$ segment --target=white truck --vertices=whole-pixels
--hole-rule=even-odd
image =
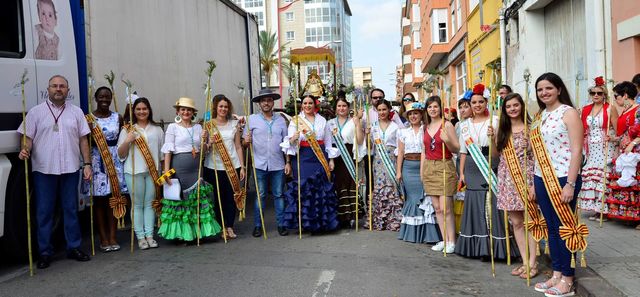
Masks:
[[[24,165],[16,156],[21,142],[16,130],[22,120],[22,102],[20,89],[15,87],[26,69],[28,79],[25,88],[27,110],[47,99],[48,79],[55,74],[64,75],[69,81],[70,91],[67,99],[87,112],[93,95],[89,93],[89,73],[95,80],[95,87],[108,85],[104,75],[112,71],[117,75],[114,87],[120,113],[124,113],[125,101],[125,89],[122,78],[133,82],[133,91],[150,99],[153,108],[155,121],[171,122],[176,115],[172,106],[179,97],[190,97],[196,100],[198,109],[203,111],[205,106],[204,93],[206,61],[213,60],[218,64],[213,76],[213,92],[226,94],[233,101],[237,114],[242,114],[242,102],[236,86],[241,83],[246,85],[249,97],[260,89],[260,72],[258,46],[258,27],[255,18],[228,0],[189,0],[179,1],[135,0],[86,1],[78,0],[6,0],[0,13],[0,141],[0,245],[1,259],[24,259],[27,253],[27,231]],[[35,239],[35,200],[32,195],[32,235]]]

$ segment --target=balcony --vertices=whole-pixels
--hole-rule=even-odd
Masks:
[[[450,43],[439,43],[437,44],[431,44],[429,47],[423,60],[422,72],[427,72],[428,69],[432,69],[436,68],[442,59],[448,54],[451,49]]]

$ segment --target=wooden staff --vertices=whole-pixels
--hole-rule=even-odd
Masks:
[[[132,225],[130,233],[130,252],[133,253],[134,249],[134,229],[133,225],[134,223],[135,187],[135,178],[132,178],[132,184],[130,193],[131,201],[131,223]],[[128,96],[126,100],[131,100],[131,89],[133,85],[129,80],[122,78],[122,82],[125,84],[126,88],[127,96]],[[131,127],[135,129],[133,125],[133,119],[135,115],[133,113],[133,101],[128,104],[129,108],[129,123]],[[135,160],[134,145],[131,145],[130,150],[131,161],[132,167],[132,172],[135,173]]]
[[[114,104],[115,112],[119,114],[118,109],[116,94],[114,87],[115,76],[112,70],[110,70],[109,74],[105,74],[104,77],[107,81],[108,82],[112,92],[112,97]],[[89,101],[91,101],[91,95],[89,98]],[[134,115],[129,115],[132,116]]]
[[[255,164],[255,155],[253,147],[253,140],[249,145],[249,150],[246,151],[250,152],[254,181],[255,185],[258,204],[259,211],[261,222],[263,237],[265,239],[267,239],[267,234],[264,219],[262,206],[260,193]],[[249,111],[247,102],[248,100],[244,86],[242,84],[238,86],[241,88],[241,92],[243,97],[243,105],[246,117],[246,125],[248,133],[251,133],[249,122]],[[246,190],[248,178],[245,175],[245,188]]]
[[[204,145],[206,141],[206,138],[202,138],[200,146],[200,150],[199,163],[197,189],[197,219],[196,238],[197,246],[201,245],[200,244],[201,233],[200,220],[200,208],[201,186],[204,149]],[[216,67],[215,61],[209,60],[207,62],[208,66],[206,72],[205,72],[207,76],[205,100],[205,115],[211,115],[211,104],[210,100],[211,92],[211,81],[212,73]],[[225,242],[226,244],[226,237]]]
[[[358,149],[357,130],[354,136],[356,138],[354,139],[355,151],[354,155],[355,157],[355,165],[356,187],[355,192],[356,206],[355,231],[358,232],[359,230],[359,190],[360,186],[358,158],[359,158]],[[359,100],[361,100],[362,93],[355,93],[356,97],[354,101],[354,112],[356,116],[359,111]],[[360,122],[359,118],[357,122]],[[357,121],[354,121],[354,125],[355,123]]]
[[[525,246],[525,256],[527,260],[522,262],[525,262],[525,267],[527,279],[527,286],[530,286],[531,275],[530,274],[530,269],[531,263],[529,262],[530,254],[528,223],[529,215],[528,202],[527,202],[529,193],[528,178],[528,155],[527,157],[528,145],[524,152],[524,171],[525,193],[525,197],[522,197],[525,210],[524,218]],[[525,69],[524,77],[525,81],[525,103],[523,107],[524,119],[524,131],[527,138],[529,138],[528,127],[528,113],[529,91],[529,84],[530,74],[528,69]],[[531,211],[536,211],[535,209]]]
[[[25,179],[26,201],[27,234],[28,249],[29,269],[30,276],[34,276],[33,263],[32,247],[31,226],[31,210],[30,201],[31,199],[29,183],[29,175],[28,158],[24,158],[24,171]],[[27,69],[25,68],[19,83],[21,91],[22,107],[23,130],[22,137],[22,148],[26,150],[27,138],[26,125],[27,127],[26,116],[26,104],[25,85],[28,81],[27,74]]]
[[[298,223],[299,239],[303,238],[302,237],[302,225],[301,202],[301,180],[300,173],[301,175],[300,168],[300,136],[299,121],[299,117],[297,105],[297,98],[294,97],[294,111],[295,117],[296,133],[298,133],[298,137],[296,149],[296,155],[297,177],[297,189]],[[298,85],[300,78],[298,76]]]
[[[446,162],[445,155],[445,144],[442,140],[442,157],[443,173],[442,175],[444,200],[443,215],[444,218],[443,223],[443,244],[444,242],[443,249],[443,256],[447,258],[447,253],[446,249],[447,245],[447,237],[446,214],[446,204],[447,200],[446,195],[446,171],[445,160]],[[440,96],[441,114],[441,133],[446,133],[444,128],[445,126],[444,96],[445,96],[444,89],[444,78],[442,78],[442,82],[440,84],[440,90],[441,98]]]
[[[372,208],[373,191],[372,174],[373,166],[371,158],[371,140],[370,135],[364,135],[367,139],[367,152],[369,167],[368,177],[369,191],[369,213],[368,217],[369,223],[369,231],[372,231],[372,215],[373,217]],[[366,119],[367,127],[371,130],[371,120],[369,114],[369,109],[368,98],[365,98],[365,105]],[[369,129],[369,134],[371,132]]]
[[[493,141],[489,141],[489,155],[488,159],[489,175],[488,188],[486,200],[488,212],[489,237],[490,243],[489,250],[490,248],[491,268],[492,275],[495,279],[495,263],[493,247],[493,233],[492,229],[493,225],[492,220],[492,191],[491,187],[493,174],[491,153],[493,145]],[[492,126],[494,109],[493,108],[493,102],[489,106],[489,125]],[[494,97],[489,99],[495,99]],[[508,240],[508,235],[506,237]],[[506,253],[509,254],[509,252]]]
[[[94,227],[93,208],[94,200],[93,185],[93,181],[89,182],[90,208],[90,228],[91,246],[91,250],[92,256],[95,256],[95,250]],[[88,91],[89,95],[88,97],[89,113],[93,110],[92,103],[93,90],[95,81],[89,74],[88,81],[88,85],[89,89]],[[92,150],[92,133],[89,133],[88,137],[89,149],[90,154]],[[111,92],[113,97],[113,90],[112,92]]]

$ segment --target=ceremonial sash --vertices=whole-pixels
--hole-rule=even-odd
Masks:
[[[529,217],[531,218],[531,221],[527,222],[527,227],[530,231],[534,239],[538,242],[543,238],[547,238],[547,230],[546,221],[541,217],[536,204],[528,200],[527,189],[527,184],[525,180],[524,174],[526,174],[522,169],[519,162],[513,145],[512,138],[509,138],[506,146],[503,150],[503,154],[505,158],[507,166],[517,190],[521,201],[527,205]]]
[[[483,155],[479,146],[474,143],[469,133],[470,126],[471,124],[470,120],[467,120],[466,124],[462,126],[461,133],[465,142],[467,149],[473,160],[476,164],[484,178],[486,180],[494,194],[498,194],[497,182],[497,178],[494,172],[489,167],[487,159]]]
[[[162,183],[160,177],[157,166],[150,152],[147,142],[143,136],[139,135],[135,140],[135,143],[140,151],[143,157],[148,168],[149,173],[151,177],[154,181],[155,191],[155,198],[152,204],[156,214],[160,214],[162,207],[161,201],[162,197],[161,192],[161,187]],[[136,128],[131,125],[127,124],[124,127],[128,133],[136,132]]]
[[[387,153],[385,144],[378,133],[373,133],[374,143],[375,148],[377,153],[380,157],[387,172],[395,184],[398,190],[401,195],[403,194],[402,188],[400,184],[396,178],[396,170],[394,162],[391,161],[390,157]],[[374,125],[381,129],[377,120]]]
[[[92,114],[87,114],[85,117],[91,128],[92,135],[96,144],[106,170],[107,176],[109,180],[112,195],[109,199],[109,204],[112,209],[114,217],[117,219],[119,224],[124,225],[124,216],[126,213],[126,208],[127,200],[120,192],[120,186],[114,162],[108,148],[107,141],[102,131],[95,118]]]
[[[540,131],[541,122],[540,119],[540,114],[538,114],[532,126],[531,136],[531,140],[533,151],[541,171],[544,184],[554,209],[562,224],[559,228],[559,232],[561,239],[565,240],[565,244],[568,250],[574,253],[579,250],[584,252],[587,246],[586,238],[589,234],[589,230],[585,224],[578,224],[574,215],[568,204],[561,201],[562,190],[557,177]],[[572,266],[575,266],[573,256],[572,254]]]
[[[234,199],[236,206],[239,211],[243,210],[245,206],[246,194],[246,189],[241,187],[239,177],[232,163],[231,158],[221,136],[217,126],[213,123],[213,119],[205,124],[205,127],[210,134],[214,142],[215,147],[219,154],[232,187],[234,194]]]
[[[309,143],[312,150],[324,169],[327,176],[328,180],[330,180],[331,176],[329,165],[315,136],[315,131],[310,127],[314,126],[306,119],[304,117],[296,116],[297,119],[292,119],[302,126],[302,132],[303,132],[307,142]],[[302,120],[302,122],[299,121]]]

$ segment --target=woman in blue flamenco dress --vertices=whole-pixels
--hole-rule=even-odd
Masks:
[[[305,95],[302,99],[302,112],[292,119],[288,127],[288,134],[281,145],[285,153],[291,157],[293,172],[293,181],[289,182],[285,194],[286,205],[284,217],[284,225],[289,229],[298,229],[298,179],[297,154],[299,145],[300,179],[301,189],[300,194],[302,230],[314,233],[319,233],[336,230],[339,225],[337,214],[338,199],[333,187],[331,171],[335,168],[333,158],[337,157],[339,153],[337,149],[332,147],[332,134],[325,118],[317,114],[319,103],[316,98],[310,95]]]

